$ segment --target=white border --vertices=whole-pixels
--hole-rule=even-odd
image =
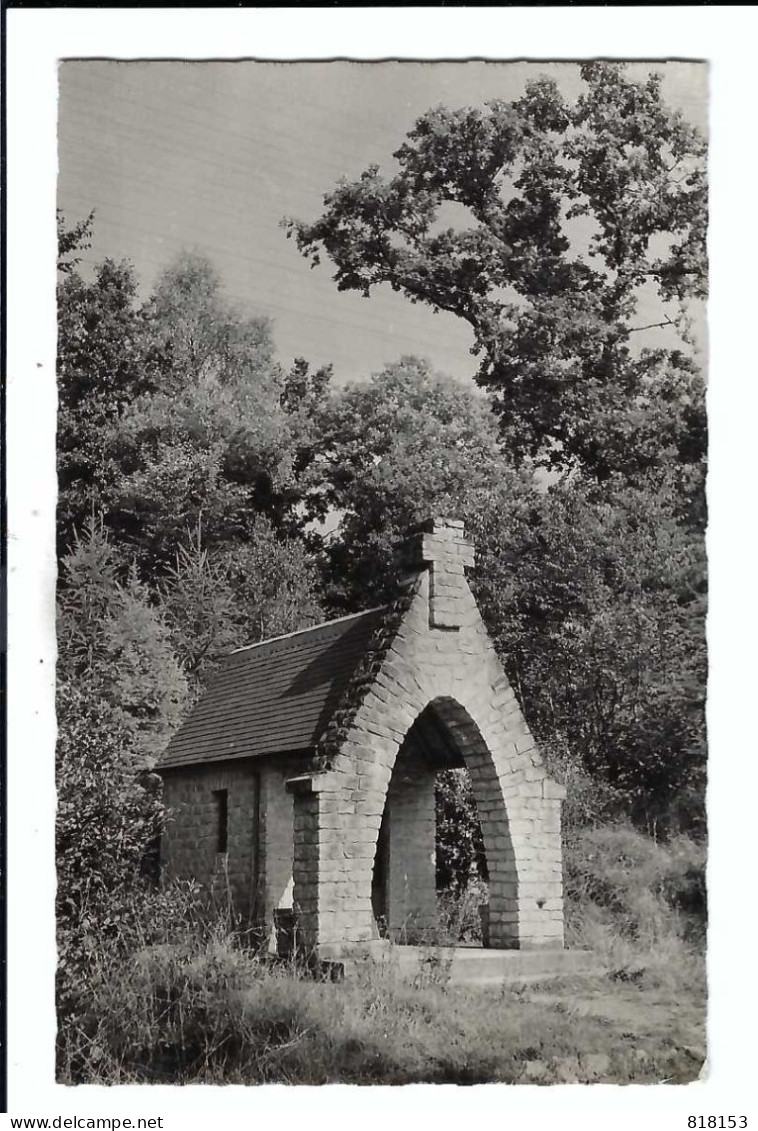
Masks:
[[[755,995],[748,957],[752,948],[755,878],[747,860],[754,817],[756,745],[751,726],[755,572],[751,541],[755,509],[750,489],[756,420],[754,316],[756,253],[755,62],[758,22],[754,8],[649,8],[632,9],[313,9],[11,10],[8,14],[8,263],[9,697],[9,1064],[11,1111],[14,1115],[165,1115],[167,1127],[200,1126],[209,1114],[223,1115],[226,1126],[250,1126],[253,1119],[307,1119],[310,1126],[384,1128],[389,1120],[421,1118],[441,1128],[491,1114],[500,1126],[516,1118],[518,1125],[604,1127],[611,1113],[615,1125],[685,1127],[690,1114],[755,1115],[753,1075]],[[52,1083],[54,1017],[53,710],[54,460],[54,316],[56,59],[70,57],[266,58],[585,58],[706,58],[711,62],[712,191],[710,332],[711,336],[710,619],[711,854],[711,1076],[689,1088],[639,1087],[287,1089],[63,1088]]]

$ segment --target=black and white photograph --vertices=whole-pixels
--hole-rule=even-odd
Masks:
[[[63,61],[59,70],[58,543],[58,1078],[66,1083],[434,1083],[689,1082],[705,1062],[705,533],[706,65],[695,62],[240,62]]]
[[[713,1066],[708,1022],[713,1001],[711,841],[710,396],[712,71],[708,58],[684,53],[518,56],[501,43],[475,57],[266,57],[240,39],[234,58],[61,53],[56,68],[54,191],[46,224],[55,226],[54,464],[46,596],[54,652],[43,661],[54,713],[54,810],[42,807],[54,854],[47,933],[31,942],[55,951],[47,1063],[72,1112],[121,1094],[226,1093],[243,1109],[270,1088],[376,1087],[498,1085],[505,1096],[596,1091],[702,1093]]]

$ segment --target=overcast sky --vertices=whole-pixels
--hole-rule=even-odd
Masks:
[[[107,255],[132,260],[145,294],[158,274],[184,247],[205,253],[219,270],[227,295],[247,313],[270,315],[281,361],[302,355],[317,365],[333,361],[338,381],[364,377],[407,352],[429,357],[436,368],[466,379],[477,366],[469,351],[470,329],[450,314],[433,312],[381,287],[368,301],[355,293],[337,293],[327,262],[312,271],[279,226],[283,215],[310,220],[319,216],[323,196],[340,177],[356,178],[372,161],[392,172],[391,157],[418,116],[433,105],[480,105],[489,99],[519,97],[528,78],[550,73],[569,97],[580,91],[576,64],[466,62],[442,64],[396,63],[119,62],[71,61],[60,65],[59,140],[59,204],[70,224],[96,208],[94,240],[81,268],[85,272]],[[707,124],[707,70],[702,64],[657,62],[652,68],[637,63],[629,70],[638,78],[654,68],[663,74],[665,99],[705,131]],[[659,309],[647,302],[639,314],[644,322],[655,321]]]

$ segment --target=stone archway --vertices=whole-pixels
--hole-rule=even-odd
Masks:
[[[295,796],[294,821],[295,839],[294,862],[295,900],[303,943],[325,957],[338,956],[351,947],[376,940],[372,887],[379,833],[395,767],[411,724],[402,736],[374,735],[384,754],[372,761],[350,767],[363,773],[332,770],[290,782]],[[522,796],[522,771],[503,768],[468,709],[452,696],[437,696],[428,705],[443,724],[470,774],[485,844],[489,876],[490,945],[495,949],[563,945],[560,857],[559,790],[549,779],[538,780],[539,794],[527,782],[526,796]],[[408,835],[405,848],[416,862],[425,860],[408,886],[412,904],[400,905],[394,927],[415,919],[415,926],[431,927],[433,884],[434,805],[433,788],[426,787],[423,803],[427,843],[417,835]],[[419,799],[406,796],[406,815],[412,823],[419,815]],[[427,897],[414,907],[421,872],[425,872]]]
[[[398,751],[388,785],[374,861],[372,879],[372,909],[375,921],[382,915],[380,935],[407,942],[433,941],[438,933],[436,890],[436,837],[435,784],[438,771],[451,768],[466,768],[469,773],[483,835],[490,885],[490,913],[499,928],[496,932],[498,946],[517,946],[516,918],[512,916],[518,883],[514,853],[508,829],[508,817],[494,762],[478,729],[463,706],[451,698],[437,698],[429,704],[410,727]]]

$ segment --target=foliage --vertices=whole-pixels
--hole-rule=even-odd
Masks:
[[[211,262],[200,254],[184,251],[161,273],[144,312],[165,367],[167,393],[179,391],[186,383],[198,383],[205,377],[215,376],[221,386],[239,387],[246,378],[259,383],[278,383],[270,323],[263,317],[245,318],[224,299],[220,279]]]
[[[323,419],[322,413],[329,400],[333,370],[330,364],[313,371],[305,358],[296,358],[290,370],[285,374],[280,399],[281,407],[289,418],[295,445],[294,465],[297,495],[295,506],[304,505],[301,479],[321,453],[323,441],[322,431]],[[324,509],[317,506],[314,513],[323,516]]]
[[[326,540],[323,555],[328,600],[335,609],[358,609],[382,603],[394,595],[401,566],[397,546],[409,526],[432,513],[463,515],[479,554],[470,578],[485,620],[528,717],[555,772],[569,784],[569,817],[589,822],[625,810],[650,827],[703,826],[705,639],[705,560],[698,518],[689,516],[683,503],[693,493],[680,468],[654,472],[632,485],[618,474],[599,485],[575,477],[540,488],[527,474],[513,472],[498,444],[495,421],[483,401],[456,383],[434,375],[426,364],[409,357],[363,384],[335,392],[320,411],[323,450],[304,478],[312,514],[329,510],[339,515],[339,526]]]
[[[620,804],[643,824],[674,828],[684,822],[701,829],[704,767],[705,609],[704,549],[702,539],[677,523],[673,503],[665,494],[630,489],[622,483],[598,492],[579,483],[559,486],[529,499],[500,498],[483,522],[475,514],[471,532],[479,551],[473,585],[489,630],[553,770],[581,788],[588,778],[603,785],[596,793],[597,811],[585,815],[594,820]]]
[[[347,386],[332,396],[317,416],[322,449],[304,480],[311,514],[337,513],[340,519],[338,529],[325,543],[325,567],[328,598],[337,609],[358,609],[382,603],[394,597],[401,568],[396,546],[410,527],[432,514],[470,515],[482,507],[494,490],[520,489],[519,478],[510,471],[498,444],[496,424],[484,401],[464,386],[433,371],[425,361],[407,356],[364,383]]]
[[[204,545],[199,527],[194,537],[178,547],[174,566],[168,569],[159,589],[159,608],[170,632],[177,659],[196,685],[201,687],[217,660],[234,649],[302,628],[323,618],[317,590],[316,570],[300,539],[277,536],[271,523],[259,516],[251,527],[249,541],[238,546],[210,550]]]
[[[288,222],[288,233],[313,263],[329,258],[337,286],[370,294],[379,283],[469,323],[480,362],[477,378],[498,418],[502,450],[488,448],[487,457],[429,425],[438,407],[406,362],[403,384],[381,379],[378,447],[370,393],[348,393],[337,421],[335,455],[320,464],[331,484],[322,496],[345,514],[328,550],[331,597],[350,608],[384,599],[395,577],[387,541],[433,509],[464,516],[480,552],[472,579],[487,625],[553,768],[570,782],[570,810],[590,822],[624,808],[652,828],[702,827],[704,782],[705,590],[703,550],[706,431],[703,381],[691,345],[686,314],[705,294],[707,206],[703,138],[663,102],[659,76],[635,83],[617,63],[592,62],[580,67],[584,91],[571,105],[555,83],[540,78],[512,103],[494,100],[482,108],[429,110],[396,152],[397,173],[384,179],[374,165],[355,182],[340,181],[315,223]],[[657,304],[673,345],[641,348],[639,309]],[[552,471],[548,492],[513,474],[513,465]],[[494,434],[482,403],[479,434],[487,447]],[[452,475],[434,475],[438,454]]]
[[[263,318],[245,318],[224,299],[219,278],[208,260],[185,252],[164,272],[147,302],[140,307],[132,267],[106,260],[89,284],[71,269],[59,286],[59,544],[62,552],[93,510],[101,513],[118,544],[136,555],[143,580],[173,567],[178,547],[199,524],[208,543],[235,547],[251,537],[256,521],[263,515],[287,538],[301,535],[299,473],[314,456],[313,409],[328,385],[329,368],[312,373],[301,358],[287,374],[276,361],[269,323]],[[68,247],[73,236],[64,237],[61,245]]]
[[[704,1058],[704,979],[696,964],[681,951],[668,979],[648,984],[646,971],[636,981],[611,980],[602,973],[557,984],[451,987],[445,979],[423,974],[429,955],[420,956],[418,975],[407,981],[394,967],[367,966],[341,983],[316,979],[296,965],[276,965],[246,951],[224,928],[188,931],[178,918],[172,931],[159,946],[144,944],[127,954],[102,946],[80,990],[78,1015],[59,1031],[58,1078],[63,1083],[372,1084],[590,1081],[621,1082],[687,1081],[695,1078]],[[577,1014],[576,997],[581,996],[584,1008]]]
[[[109,433],[129,402],[155,386],[157,374],[145,326],[136,303],[137,284],[130,264],[106,260],[98,268],[93,281],[86,283],[72,267],[64,275],[58,289],[58,346],[57,369],[59,402],[57,439],[59,494],[58,514],[59,548],[63,550],[94,508],[101,508],[101,501],[118,469],[108,448]],[[62,248],[68,245],[65,237],[61,237]]]
[[[81,257],[75,254],[79,251],[89,250],[90,246],[95,214],[94,209],[82,220],[75,223],[73,227],[68,228],[62,211],[58,209],[56,213],[58,253],[57,270],[64,275],[69,274],[77,268],[81,261]]]
[[[153,763],[178,723],[186,705],[188,691],[185,675],[175,656],[165,621],[151,602],[147,590],[117,554],[101,522],[90,520],[61,563],[62,582],[58,626],[59,652],[58,675],[60,684],[79,688],[117,720],[119,735],[129,737],[124,752],[137,759],[141,767]]]
[[[58,719],[59,729],[57,769],[58,801],[59,923],[90,924],[94,932],[118,928],[120,911],[116,903],[119,895],[129,895],[139,882],[143,855],[158,830],[161,813],[153,783],[136,773],[134,763],[122,756],[131,740],[115,713],[67,681],[60,686]]]
[[[121,470],[103,493],[109,524],[121,540],[133,546],[144,574],[166,570],[173,562],[177,548],[188,532],[201,524],[205,538],[215,545],[234,545],[248,538],[257,516],[264,513],[279,525],[292,518],[290,491],[292,486],[294,454],[290,419],[281,404],[285,378],[275,360],[269,326],[265,319],[244,319],[222,299],[218,277],[208,261],[184,254],[162,277],[142,313],[156,356],[160,358],[161,380],[156,386],[130,401],[105,438],[112,463]]]
[[[487,879],[487,869],[482,832],[478,817],[470,776],[464,768],[440,771],[436,776],[435,789],[436,815],[436,875],[437,889],[450,892],[454,895],[464,892],[475,878]]]
[[[700,945],[704,942],[706,916],[705,847],[687,836],[677,836],[665,844],[651,839],[624,820],[593,828],[572,829],[567,837],[564,854],[567,920],[567,929],[571,937],[585,935],[578,941],[598,947],[609,938],[615,943],[635,944],[638,962],[643,953],[654,952],[656,947],[684,939]]]
[[[229,571],[239,604],[237,618],[249,643],[297,630],[324,619],[315,565],[299,537],[278,537],[273,526],[264,517],[256,520],[249,540],[229,554]]]
[[[75,1000],[93,953],[124,936],[130,924],[143,915],[148,881],[144,869],[164,817],[156,778],[139,772],[140,754],[135,748],[133,734],[124,724],[122,716],[73,680],[61,679],[58,686],[57,809],[56,826],[58,962],[59,1021],[63,1025],[67,1016],[76,1010]]]
[[[323,215],[311,224],[289,220],[286,231],[315,265],[324,253],[334,264],[336,287],[368,294],[383,282],[409,299],[461,317],[473,330],[473,351],[481,357],[477,379],[492,395],[512,457],[562,469],[580,468],[600,480],[617,470],[632,478],[652,467],[665,466],[672,454],[689,463],[703,458],[704,426],[703,387],[699,372],[681,348],[639,351],[632,336],[641,328],[636,316],[642,294],[651,292],[662,303],[661,323],[681,325],[683,303],[704,297],[707,195],[704,162],[705,143],[680,115],[664,106],[656,74],[640,84],[629,80],[620,64],[594,61],[580,66],[585,91],[573,106],[565,102],[556,83],[543,78],[529,84],[523,96],[510,103],[496,99],[481,109],[435,108],[422,115],[394,155],[400,171],[386,180],[373,165],[355,182],[342,181],[326,198]]]

